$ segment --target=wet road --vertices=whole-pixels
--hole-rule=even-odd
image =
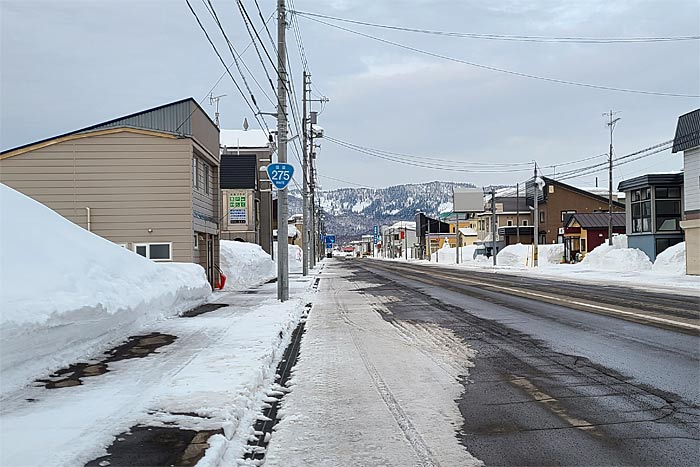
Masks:
[[[458,436],[469,452],[489,465],[700,465],[700,339],[698,335],[700,310],[697,297],[656,293],[621,287],[586,285],[424,266],[364,260],[345,260],[341,266],[352,269],[357,282],[376,284],[361,291],[380,301],[390,311],[383,316],[387,321],[432,322],[453,330],[477,351],[475,365],[464,384],[465,390],[459,403],[465,422]]]

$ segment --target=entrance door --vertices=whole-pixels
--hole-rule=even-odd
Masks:
[[[214,271],[214,259],[212,235],[207,234],[207,277],[213,288],[215,286],[214,279],[215,276]]]

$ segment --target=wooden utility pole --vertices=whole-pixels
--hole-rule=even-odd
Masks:
[[[608,244],[612,246],[613,225],[612,224],[612,209],[613,205],[612,200],[613,172],[613,132],[615,124],[621,119],[613,116],[618,113],[611,110],[609,113],[602,114],[609,117],[609,121],[605,124],[609,127],[610,134],[609,155],[609,192],[608,229]]]

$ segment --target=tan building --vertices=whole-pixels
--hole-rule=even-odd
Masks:
[[[513,196],[506,190],[503,195],[495,197],[496,223],[496,247],[498,251],[506,246],[517,243],[528,244],[533,243],[533,220],[531,210],[528,206],[523,192],[521,196]],[[493,220],[490,196],[485,199],[484,212],[475,214],[475,229],[478,234],[478,241],[483,242],[488,249],[492,248],[492,226]]]
[[[674,140],[672,153],[683,151],[683,162],[684,172],[683,195],[684,203],[682,220],[679,225],[684,231],[686,247],[686,274],[700,275],[700,108],[679,117]]]
[[[204,266],[211,284],[215,285],[219,275],[219,130],[194,99],[189,98],[4,151],[0,155],[0,181],[44,204],[81,227],[155,261],[193,262]]]

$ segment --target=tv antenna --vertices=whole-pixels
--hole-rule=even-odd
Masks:
[[[210,105],[214,105],[216,106],[215,117],[215,123],[218,128],[219,126],[219,101],[221,98],[226,96],[226,94],[215,96],[210,92],[209,98],[210,104]]]

